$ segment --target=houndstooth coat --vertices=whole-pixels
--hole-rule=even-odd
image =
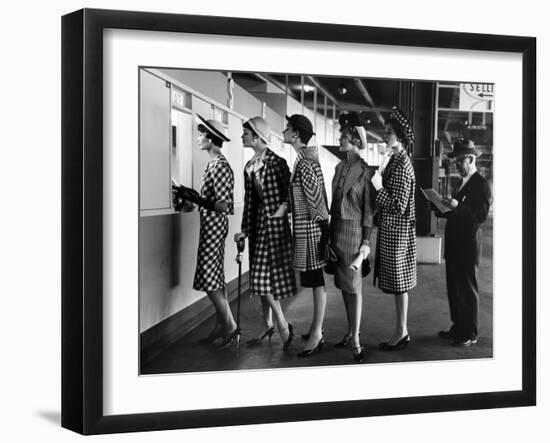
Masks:
[[[376,250],[374,276],[374,283],[378,278],[378,286],[383,292],[395,294],[404,293],[416,286],[417,277],[416,266],[416,231],[415,208],[415,174],[410,160],[406,152],[403,150],[393,155],[383,174],[383,188],[378,191],[376,201],[379,211],[379,223]]]
[[[295,162],[291,180],[289,195],[289,203],[293,225],[293,268],[298,271],[307,271],[322,268],[327,264],[324,254],[325,247],[323,243],[322,228],[321,224],[325,223],[328,228],[328,213],[326,193],[323,176],[319,162],[317,147],[305,147],[299,152]],[[328,244],[328,235],[326,240]]]
[[[271,294],[275,299],[287,298],[296,294],[295,274],[291,266],[291,248],[292,244],[290,228],[287,216],[272,218],[267,217],[277,211],[280,205],[287,200],[290,177],[290,172],[285,160],[267,148],[262,159],[264,166],[256,172],[256,177],[260,179],[261,185],[261,198],[257,197],[258,193],[255,188],[251,176],[245,170],[244,177],[245,188],[244,209],[241,230],[248,238],[250,270],[250,289],[254,294],[262,296]]]
[[[200,208],[200,229],[197,259],[193,288],[200,291],[211,291],[225,288],[224,263],[225,242],[228,232],[228,219],[227,214],[209,210],[205,208]],[[202,176],[201,196],[211,201],[226,200],[228,204],[228,213],[233,215],[233,197],[234,179],[233,172],[226,158],[220,154],[209,162]]]

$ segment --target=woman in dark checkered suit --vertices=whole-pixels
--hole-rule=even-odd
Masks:
[[[220,347],[226,346],[234,340],[240,332],[234,319],[227,299],[224,269],[224,257],[225,243],[228,232],[228,219],[227,214],[233,214],[233,195],[234,179],[233,172],[227,160],[221,153],[221,148],[224,141],[231,141],[225,136],[223,124],[215,120],[206,120],[197,114],[199,122],[198,129],[199,135],[197,140],[200,148],[208,153],[210,160],[202,176],[201,189],[200,195],[191,189],[179,187],[174,191],[185,199],[191,200],[201,206],[199,214],[200,218],[200,229],[196,268],[194,278],[193,289],[200,291],[205,291],[215,307],[216,313],[216,323],[212,332],[206,337],[200,340],[201,343],[210,343],[221,338]]]
[[[242,146],[253,148],[254,157],[246,164],[244,174],[245,190],[243,218],[241,226],[242,232],[235,235],[235,242],[248,237],[250,276],[250,291],[260,297],[263,316],[263,328],[259,335],[246,342],[251,346],[260,344],[266,336],[269,340],[275,331],[272,318],[274,313],[277,328],[285,350],[289,347],[294,338],[293,327],[286,320],[279,300],[296,295],[295,275],[291,265],[291,234],[287,215],[274,216],[281,205],[287,200],[290,177],[290,173],[286,160],[278,156],[266,146],[270,140],[270,128],[262,117],[254,117],[243,124]]]
[[[359,339],[362,305],[362,270],[353,270],[350,266],[360,255],[366,260],[370,252],[370,239],[373,222],[375,191],[371,183],[373,171],[360,156],[360,150],[366,148],[366,132],[355,112],[340,116],[340,152],[346,152],[346,158],[336,165],[332,183],[332,195],[330,233],[330,245],[337,258],[334,275],[335,286],[341,289],[348,323],[348,330],[344,338],[334,346],[342,349],[351,343],[354,361],[361,362],[364,356],[364,351]]]
[[[293,266],[296,271],[300,271],[301,285],[305,287],[311,287],[313,292],[313,316],[304,350],[299,353],[298,357],[305,357],[321,350],[324,343],[322,328],[326,305],[326,293],[323,272],[323,268],[326,264],[325,253],[328,242],[328,213],[326,193],[323,176],[319,162],[317,147],[307,147],[308,142],[314,134],[312,124],[304,115],[295,114],[287,118],[288,122],[283,134],[285,143],[292,145],[297,154],[290,182],[289,197],[289,208],[292,215],[293,229]]]
[[[379,345],[380,349],[388,351],[407,346],[410,341],[407,327],[408,291],[416,285],[416,231],[415,208],[415,173],[405,149],[414,141],[414,134],[411,125],[400,110],[394,107],[386,128],[384,137],[387,147],[392,149],[392,156],[380,175],[378,170],[371,181],[377,191],[376,202],[379,209],[379,218],[374,276],[378,281],[378,286],[383,292],[395,294],[396,316],[396,325],[390,340]]]

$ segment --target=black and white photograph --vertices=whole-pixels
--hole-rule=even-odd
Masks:
[[[342,25],[330,20],[319,23],[147,12],[85,9],[63,16],[63,162],[62,426],[84,434],[161,430],[501,408],[536,405],[535,201],[535,38]]]
[[[139,374],[144,375],[259,370],[321,366],[392,364],[493,358],[493,164],[502,151],[493,140],[493,121],[498,118],[497,89],[493,83],[455,80],[358,77],[294,73],[186,69],[182,67],[139,66],[139,74],[139,288]]]

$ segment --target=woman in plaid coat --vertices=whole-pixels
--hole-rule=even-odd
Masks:
[[[384,137],[387,147],[392,148],[392,155],[381,175],[378,170],[371,181],[377,191],[376,202],[379,209],[379,217],[374,277],[380,289],[387,293],[395,294],[396,316],[396,326],[390,340],[379,345],[380,349],[388,351],[407,346],[410,341],[407,327],[408,291],[416,285],[416,231],[415,208],[415,176],[413,167],[405,149],[414,141],[414,134],[408,120],[398,108],[394,107],[390,118],[386,126]]]
[[[288,122],[283,134],[285,143],[291,144],[297,153],[297,156],[290,181],[289,202],[293,225],[293,268],[300,272],[301,286],[306,287],[311,287],[313,292],[313,317],[309,332],[305,335],[306,341],[305,348],[297,356],[304,357],[321,350],[324,343],[322,328],[326,305],[326,293],[323,272],[323,268],[326,264],[325,253],[328,242],[328,213],[326,193],[322,172],[320,167],[317,147],[307,147],[308,142],[314,134],[311,122],[304,115],[295,114],[287,118]]]
[[[244,178],[245,186],[244,209],[241,228],[242,232],[235,235],[235,242],[248,237],[250,272],[250,291],[260,297],[263,315],[263,329],[257,337],[247,341],[248,345],[258,345],[267,336],[270,340],[275,330],[272,319],[274,313],[279,334],[283,343],[283,349],[288,349],[294,337],[293,328],[286,320],[279,300],[296,295],[295,275],[291,265],[291,234],[287,216],[274,216],[281,205],[287,200],[290,174],[286,161],[271,151],[267,146],[270,140],[270,128],[262,117],[254,117],[244,123],[242,139],[244,147],[251,147],[254,151],[254,157],[245,165]]]
[[[206,151],[211,159],[202,175],[201,190],[200,195],[191,189],[178,186],[175,190],[177,195],[181,195],[183,199],[191,200],[201,206],[199,214],[200,218],[200,229],[196,268],[194,278],[193,289],[200,291],[205,291],[215,307],[216,313],[216,323],[212,332],[206,337],[200,340],[201,343],[210,343],[221,337],[220,347],[226,346],[234,340],[240,332],[234,319],[227,299],[224,269],[224,258],[225,242],[228,232],[228,219],[227,214],[233,214],[233,193],[234,181],[233,172],[227,160],[221,153],[221,148],[224,141],[231,141],[225,136],[223,125],[215,120],[206,120],[197,114],[199,122],[198,129],[199,135],[197,139],[200,149]]]
[[[373,172],[360,156],[360,150],[365,149],[367,144],[365,128],[360,124],[357,113],[347,113],[340,116],[340,152],[346,153],[346,158],[337,164],[332,183],[332,195],[330,233],[330,246],[336,257],[334,276],[335,287],[341,289],[349,328],[344,338],[334,346],[342,349],[351,344],[354,360],[360,363],[365,355],[359,339],[362,305],[362,270],[354,270],[349,266],[361,255],[365,261],[370,253],[370,239],[373,222],[375,192],[371,183]]]

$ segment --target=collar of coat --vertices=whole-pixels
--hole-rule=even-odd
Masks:
[[[308,146],[301,149],[297,156],[297,161],[301,159],[306,158],[319,162],[319,157],[318,150],[316,146]]]
[[[392,154],[389,161],[388,160],[388,164],[383,172],[387,177],[393,169],[399,164],[403,164],[408,156],[408,155],[405,149],[402,149],[402,150],[396,153]]]
[[[350,164],[350,168],[345,179],[344,184],[343,195],[346,195],[349,190],[359,179],[364,173],[368,172],[368,166],[366,162],[360,157],[358,156],[349,161],[346,159],[338,163],[336,167],[339,170],[345,167],[348,162]],[[333,188],[333,193],[335,190]]]

